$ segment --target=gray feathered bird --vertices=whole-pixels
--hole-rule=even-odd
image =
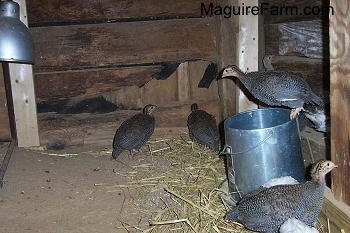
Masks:
[[[265,233],[273,233],[277,232],[283,223],[290,218],[294,218],[299,220],[311,227],[315,226],[317,218],[321,210],[325,186],[325,175],[337,166],[333,162],[322,160],[314,165],[311,170],[311,175],[312,179],[302,184],[286,185],[279,185],[268,188],[261,188],[250,193],[243,197],[236,208],[227,214],[227,218],[233,221],[237,221],[245,225],[248,229]]]
[[[153,116],[153,113],[157,106],[151,105],[146,105],[143,110],[143,112],[133,116],[123,122],[117,130],[114,137],[113,144],[113,150],[112,155],[115,160],[120,155],[123,150],[128,150],[130,151],[134,149],[138,150],[149,140],[152,135],[154,131],[155,125],[155,120]]]
[[[268,105],[273,106],[286,106],[292,108],[291,118],[294,118],[303,108],[304,103],[310,102],[319,105],[322,101],[311,89],[307,82],[300,76],[294,73],[283,71],[271,71],[243,73],[237,66],[229,66],[224,69],[221,78],[232,77],[237,77],[254,97]]]
[[[327,115],[327,109],[326,111],[327,106],[329,109],[329,103],[323,103],[321,104],[316,106],[312,104],[305,104],[304,109],[304,113],[307,118],[313,123],[315,130],[325,133],[329,131],[330,123],[330,118],[328,113]]]
[[[220,139],[219,132],[216,121],[215,117],[203,110],[198,109],[198,105],[195,103],[191,105],[191,113],[188,117],[187,124],[189,131],[190,138],[194,141],[198,142],[198,143],[206,146],[213,150],[218,151],[220,148]]]

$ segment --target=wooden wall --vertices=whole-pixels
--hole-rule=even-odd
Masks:
[[[350,206],[350,68],[350,27],[350,7],[349,2],[344,0],[338,1],[331,0],[331,3],[336,12],[333,16],[330,16],[330,36],[331,66],[331,154],[332,160],[339,166],[332,174],[332,189],[336,198],[344,202]]]
[[[197,85],[209,61],[216,61],[215,22],[212,18],[202,18],[200,14],[200,4],[207,1],[187,1],[153,0],[147,1],[139,0],[131,1],[117,0],[83,1],[79,0],[67,1],[58,1],[28,0],[27,4],[30,29],[34,40],[36,52],[36,61],[34,68],[36,95],[38,102],[98,95],[102,95],[117,105],[127,109],[134,108],[139,108],[147,103],[164,104],[175,101],[209,100],[218,99],[216,83],[207,90],[198,90]],[[167,80],[153,80],[151,76],[161,71],[163,62],[184,62],[181,66],[182,73],[176,72]]]
[[[301,73],[316,93],[328,97],[329,93],[329,54],[328,15],[288,15],[284,14],[279,16],[266,14],[264,18],[265,50],[265,55],[272,55],[272,65],[277,70],[284,70]],[[303,0],[297,0],[292,3],[290,1],[268,0],[270,6],[284,6],[289,5],[298,6],[298,10],[302,11],[305,6],[327,6],[330,1],[318,0],[307,1]]]

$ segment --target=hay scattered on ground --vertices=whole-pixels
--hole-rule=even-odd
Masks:
[[[147,147],[149,156],[145,163],[131,164],[119,161],[126,169],[115,169],[114,172],[117,176],[125,178],[125,182],[113,185],[102,183],[95,184],[96,187],[101,186],[109,193],[124,193],[137,192],[136,198],[132,198],[125,201],[123,210],[139,219],[138,224],[130,223],[119,220],[122,229],[126,232],[165,233],[171,232],[222,233],[230,233],[235,232],[240,233],[251,232],[238,223],[227,221],[223,219],[229,208],[220,196],[224,191],[218,188],[226,178],[224,160],[219,158],[217,153],[200,145],[192,143],[186,134],[179,137],[155,140],[148,143]],[[96,156],[111,156],[111,149],[106,149],[98,152],[93,150],[85,153]],[[71,153],[45,153],[54,156],[70,158],[79,154]],[[327,227],[318,222],[317,227],[320,233],[328,233]],[[169,167],[165,170],[159,169],[159,164],[166,162]],[[128,152],[125,151],[122,156],[129,156]]]
[[[142,198],[134,201],[133,205],[137,208],[139,212],[148,216],[149,222],[144,225],[132,226],[124,222],[122,228],[128,231],[132,231],[137,230],[141,232],[155,233],[162,232],[194,232],[198,233],[207,232],[249,232],[241,224],[226,221],[224,217],[229,208],[221,199],[220,194],[222,191],[218,189],[219,185],[226,179],[224,161],[218,157],[217,153],[197,144],[192,144],[187,135],[179,138],[173,138],[151,141],[148,146],[152,162],[161,159],[166,159],[169,164],[169,170],[158,174],[156,163],[147,163],[134,166],[129,166],[135,169],[130,172],[117,172],[117,175],[128,177],[129,181],[122,184],[107,186],[108,192],[117,191],[121,189],[135,189]]]

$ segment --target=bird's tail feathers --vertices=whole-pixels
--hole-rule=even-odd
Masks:
[[[324,101],[319,96],[312,92],[311,91],[310,98],[311,102],[316,104],[316,105],[320,106],[324,105]]]
[[[113,147],[112,156],[114,159],[117,159],[120,154],[122,153],[123,149],[121,147],[117,146],[114,148]]]
[[[226,214],[226,219],[233,221],[238,221],[239,213],[239,212],[238,208],[236,208]]]

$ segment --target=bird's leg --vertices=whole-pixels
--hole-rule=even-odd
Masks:
[[[299,107],[291,110],[290,119],[293,120],[298,115],[300,111],[304,110],[304,108],[303,107]]]
[[[151,145],[149,144],[147,144],[148,148],[148,150],[151,156],[152,156],[152,152]]]
[[[129,150],[129,159],[130,161],[133,157],[133,150]]]
[[[194,141],[191,141],[191,148],[193,152],[194,150]]]

